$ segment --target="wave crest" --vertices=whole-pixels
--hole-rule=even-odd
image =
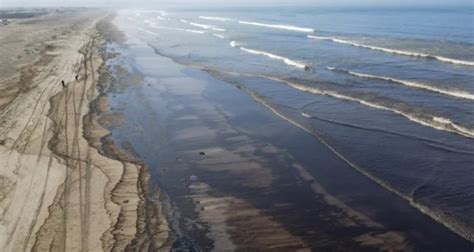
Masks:
[[[227,30],[224,29],[215,27],[216,26],[202,24],[198,23],[190,22],[188,22],[188,24],[196,27],[202,28],[207,30],[220,31],[222,32]]]
[[[439,93],[445,95],[454,97],[459,98],[474,100],[474,94],[467,92],[459,90],[450,90],[432,86],[427,84],[410,81],[402,80],[390,77],[373,75],[369,74],[355,72],[338,69],[331,67],[327,67],[328,70],[342,72],[354,76],[361,78],[380,80],[387,81],[404,85],[410,87],[427,90],[433,92]]]
[[[219,17],[207,16],[199,16],[200,19],[208,20],[221,21],[225,22],[230,21],[232,21],[232,19],[223,17]]]
[[[351,45],[351,46],[363,48],[378,51],[405,56],[415,57],[435,60],[443,62],[452,64],[470,66],[474,66],[474,62],[449,58],[445,57],[432,55],[424,53],[413,52],[393,49],[386,48],[366,45],[346,40],[339,39],[332,37],[325,37],[308,35],[308,38],[320,40],[328,40],[337,43]]]
[[[300,32],[311,33],[315,32],[315,30],[311,28],[300,27],[291,25],[279,24],[268,24],[255,22],[243,21],[238,21],[238,23],[243,24],[257,26],[270,28],[287,30]]]
[[[304,63],[297,61],[292,60],[285,57],[266,52],[247,48],[240,46],[234,41],[233,41],[229,44],[233,47],[235,47],[241,49],[241,50],[251,54],[266,56],[266,57],[284,62],[285,64],[298,68],[306,70],[310,70],[310,67]]]
[[[389,106],[372,101],[340,93],[336,91],[324,90],[293,82],[273,77],[265,76],[255,76],[258,77],[263,78],[283,83],[295,89],[306,92],[333,97],[339,99],[356,102],[369,107],[389,111],[402,116],[413,122],[435,129],[453,133],[470,138],[474,138],[474,129],[470,129],[457,124],[446,118],[425,114],[421,115],[416,115],[408,111],[405,111],[401,109],[389,107]]]

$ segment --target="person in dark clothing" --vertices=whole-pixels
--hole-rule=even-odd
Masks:
[[[64,89],[66,86],[66,85],[63,79],[61,82],[61,83]]]

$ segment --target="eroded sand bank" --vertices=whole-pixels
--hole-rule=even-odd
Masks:
[[[101,139],[109,133],[96,122],[101,109],[106,109],[106,100],[100,98],[97,88],[103,62],[101,51],[105,39],[111,39],[111,26],[106,24],[111,13],[87,10],[72,10],[66,13],[54,13],[25,20],[18,20],[7,26],[1,27],[2,57],[10,59],[1,63],[0,137],[0,251],[22,251],[26,250],[45,251],[122,251],[126,248],[158,249],[167,239],[167,231],[164,227],[159,233],[146,230],[151,217],[156,222],[161,221],[158,207],[147,203],[146,195],[148,175],[141,164],[118,160],[121,156],[119,151],[115,151],[114,159],[106,157],[97,150],[101,147]],[[113,145],[109,142],[108,152],[113,153]]]

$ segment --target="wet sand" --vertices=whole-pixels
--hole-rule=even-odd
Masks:
[[[238,84],[220,81],[206,72],[181,65],[159,55],[145,43],[135,39],[130,42],[131,47],[123,50],[125,57],[117,62],[133,62],[129,68],[130,75],[140,74],[144,76],[141,85],[135,85],[109,93],[110,105],[114,113],[121,112],[124,118],[120,127],[111,127],[112,137],[119,146],[128,144],[147,166],[151,175],[150,182],[160,187],[160,197],[175,240],[173,248],[192,250],[289,250],[333,250],[356,251],[389,250],[420,251],[449,250],[470,251],[471,244],[411,206],[403,199],[380,186],[355,170],[311,134],[272,108],[275,104],[264,103],[261,98]],[[117,83],[128,83],[122,78],[118,78]]]
[[[114,32],[108,22],[111,13],[97,10],[73,9],[60,13],[52,12],[42,16],[15,20],[6,26],[0,27],[1,56],[3,60],[0,65],[0,123],[0,251],[95,251],[109,250],[121,251],[138,246],[142,248],[161,246],[166,237],[166,228],[161,231],[159,239],[156,233],[144,231],[142,223],[149,223],[151,218],[160,219],[157,213],[152,217],[144,217],[146,212],[155,213],[157,208],[150,206],[145,198],[148,175],[140,163],[117,160],[122,156],[118,150],[114,152],[116,159],[108,158],[100,151],[102,146],[101,139],[109,133],[97,121],[97,114],[107,109],[107,101],[100,99],[98,89],[99,79],[104,77],[102,70],[104,56],[101,49],[105,42],[112,39]],[[111,144],[108,148],[110,154],[115,148]]]

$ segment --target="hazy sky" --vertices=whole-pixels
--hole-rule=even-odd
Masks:
[[[195,5],[200,7],[213,6],[286,6],[299,5],[328,6],[332,5],[339,6],[394,6],[421,5],[439,6],[454,5],[469,5],[474,7],[474,0],[0,0],[0,7],[8,7],[55,6],[89,6],[100,7],[115,6],[119,7],[130,6],[176,6],[178,5],[191,6]]]

